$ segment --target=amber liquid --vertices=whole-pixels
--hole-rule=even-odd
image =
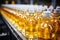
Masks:
[[[23,34],[24,33],[25,36],[28,40],[35,40],[35,38],[38,38],[38,40],[55,40],[56,39],[56,32],[57,32],[59,26],[58,26],[58,19],[57,19],[53,17],[53,18],[47,18],[47,17],[44,17],[41,15],[43,12],[38,13],[38,12],[30,13],[28,12],[29,15],[27,15],[27,12],[24,13],[23,11],[20,10],[18,13],[19,16],[16,15],[12,13],[8,13],[2,10],[2,15],[11,22],[15,27],[17,30]],[[14,11],[14,10],[11,10]],[[16,11],[17,12],[17,11]],[[26,14],[25,14],[26,13]],[[54,19],[53,19],[54,18]]]

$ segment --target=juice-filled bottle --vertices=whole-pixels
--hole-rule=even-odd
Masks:
[[[53,15],[55,14],[51,15],[51,13],[49,17],[44,16],[46,17],[42,17],[43,19],[41,20],[43,20],[42,24],[42,28],[40,29],[44,28],[43,31],[44,29],[43,34],[44,32],[43,36],[43,39],[48,39],[46,40],[51,39],[56,40],[56,34],[59,26],[58,25],[58,18]],[[45,15],[46,15],[46,14],[45,13]],[[41,26],[40,25],[40,27],[41,27]]]
[[[8,4],[8,0],[6,0],[5,3],[6,4]]]
[[[15,2],[16,1],[12,0],[11,4],[15,4]]]
[[[53,11],[51,14],[52,18],[51,16],[51,21],[53,26],[52,37],[53,38],[55,39],[53,40],[57,40],[56,39],[57,34],[56,34],[59,29],[59,16],[57,16]],[[53,20],[53,21],[52,22],[52,20]]]
[[[49,20],[45,18],[43,21],[42,19],[40,25],[39,29],[39,33],[38,36],[39,34],[38,38],[39,38],[42,39],[40,38],[45,39],[50,39],[51,38],[51,34],[52,28],[51,30],[52,27],[50,25],[50,21]],[[51,27],[51,28],[50,29],[50,27]]]
[[[34,38],[34,33],[32,32],[26,31],[26,36],[27,40],[33,40]]]

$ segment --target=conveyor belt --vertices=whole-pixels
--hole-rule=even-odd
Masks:
[[[1,13],[0,15],[0,40],[4,40],[2,39],[6,40],[10,40],[10,31],[8,31],[7,25],[5,23],[2,18]]]
[[[23,40],[21,38],[19,39],[14,36],[16,35],[13,35],[12,31],[11,33],[11,30],[8,25],[10,25],[5,23],[8,23],[4,21],[6,21],[2,16],[0,12],[0,40]],[[16,36],[18,36],[17,34]]]

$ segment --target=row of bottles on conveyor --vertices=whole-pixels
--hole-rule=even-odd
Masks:
[[[5,11],[10,10],[12,10],[9,12],[14,11],[14,13],[7,13],[5,12],[1,14],[5,16],[4,17],[8,18],[6,19],[8,20],[14,25],[16,29],[24,35],[27,39],[28,40],[56,40],[56,36],[57,36],[56,32],[58,31],[59,25],[58,23],[59,19],[59,15],[58,17],[56,16],[55,15],[53,9],[52,11],[48,10],[43,10],[39,12],[35,10],[34,12],[29,12],[29,10],[25,11],[12,9],[4,8],[4,10],[7,10]]]

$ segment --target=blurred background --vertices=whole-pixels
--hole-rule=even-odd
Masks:
[[[0,40],[27,40],[25,39],[30,40],[34,40],[32,39],[36,40],[60,40],[60,0],[0,0],[0,8],[1,6],[0,11],[1,9],[0,16],[0,37],[1,39]],[[41,24],[40,22],[41,21],[43,23],[46,21],[47,19],[48,24],[43,24],[41,25],[43,25],[42,28],[40,28],[39,24]],[[47,27],[43,30],[41,30],[39,31],[37,27],[39,27],[40,29],[45,28],[43,26]],[[37,35],[40,31],[42,33],[37,36],[34,34],[36,33]],[[31,31],[30,29],[34,30],[36,31]],[[25,23],[25,20],[27,24],[23,24]],[[40,17],[41,17],[42,20],[40,20]],[[52,23],[50,22],[52,19]],[[40,35],[42,36],[44,37],[40,37]],[[35,39],[35,35],[37,38]],[[25,29],[26,26],[27,29]],[[50,27],[52,27],[52,31],[51,28]],[[44,35],[42,34],[45,33]],[[51,30],[51,34],[50,32]],[[55,32],[56,30],[56,34]],[[48,33],[48,37],[47,35]],[[32,20],[34,21],[31,21]],[[14,25],[11,25],[12,24]],[[37,26],[36,25],[37,23]],[[35,28],[37,29],[34,29]],[[25,33],[27,34],[24,34]],[[30,38],[31,37],[33,38]]]
[[[60,3],[60,0],[4,0],[0,0],[0,4],[4,4],[9,3],[7,4],[12,4],[12,1],[14,1],[15,4],[32,4],[41,5],[39,4],[43,5],[41,4],[46,5],[50,5],[55,2],[53,1],[55,1],[56,6],[57,5],[60,5],[59,1]]]

